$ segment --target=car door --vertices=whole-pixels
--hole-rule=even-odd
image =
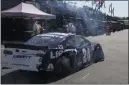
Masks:
[[[81,65],[82,64],[89,63],[91,60],[91,56],[90,49],[91,51],[90,42],[86,41],[82,36],[75,36],[75,44],[78,54],[77,56],[79,57],[77,58]]]

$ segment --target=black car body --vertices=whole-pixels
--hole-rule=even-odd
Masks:
[[[104,54],[101,45],[97,43],[92,43],[84,37],[80,35],[77,35],[69,33],[58,33],[54,32],[52,33],[48,33],[42,34],[35,36],[23,44],[5,44],[5,49],[4,51],[6,63],[4,63],[5,65],[5,67],[9,67],[16,68],[23,70],[36,71],[53,71],[58,73],[67,72],[74,72],[78,70],[84,66],[87,65],[91,64],[95,62],[95,63],[99,61],[104,60]]]

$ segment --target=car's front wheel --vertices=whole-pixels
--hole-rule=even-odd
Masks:
[[[94,50],[93,53],[93,62],[96,63],[100,61],[104,61],[104,53],[101,46],[100,45],[96,45]]]

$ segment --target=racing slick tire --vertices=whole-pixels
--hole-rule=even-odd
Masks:
[[[69,57],[64,56],[58,60],[55,67],[55,73],[58,75],[63,75],[76,72],[78,69],[76,56],[69,56],[71,57],[67,56]]]
[[[97,45],[96,45],[94,50],[93,53],[93,57],[92,55],[93,59],[93,62],[96,63],[100,61],[104,61],[104,53],[101,46],[99,44]]]

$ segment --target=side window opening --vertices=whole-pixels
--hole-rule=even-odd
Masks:
[[[76,47],[82,47],[86,45],[87,44],[88,46],[89,42],[85,40],[85,39],[80,36],[76,36],[75,41]]]
[[[70,46],[74,45],[75,40],[73,39],[75,38],[72,38],[67,41],[66,46]]]
[[[90,41],[82,37],[82,38],[85,42],[85,45],[90,45]]]

